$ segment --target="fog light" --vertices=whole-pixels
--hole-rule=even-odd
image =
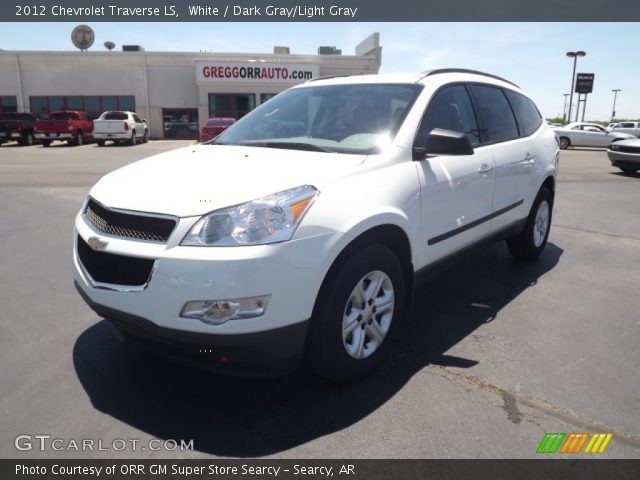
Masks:
[[[187,302],[184,306],[181,313],[181,317],[186,318],[193,318],[209,324],[219,325],[231,320],[252,318],[262,316],[266,310],[270,295],[260,296],[236,299],[193,301]]]

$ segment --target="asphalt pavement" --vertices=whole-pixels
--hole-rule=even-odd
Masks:
[[[282,378],[256,380],[226,377],[189,369],[131,350],[80,298],[72,286],[72,220],[93,183],[105,173],[140,158],[190,144],[176,141],[156,141],[131,147],[0,146],[0,440],[0,458],[190,458],[211,457],[342,458],[535,458],[537,446],[547,432],[613,432],[613,440],[600,458],[640,458],[640,293],[640,175],[623,175],[611,167],[603,151],[582,149],[562,151],[553,223],[547,248],[539,261],[525,265],[512,260],[501,243],[418,286],[416,298],[387,364],[364,381],[348,386],[331,385],[302,373]],[[15,448],[16,436],[38,434],[62,439],[58,446],[91,439],[112,447],[114,439],[137,440],[139,449],[81,452],[66,448],[60,451]],[[194,451],[152,451],[145,446],[150,438],[193,440]]]

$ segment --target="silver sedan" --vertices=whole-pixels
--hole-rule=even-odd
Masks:
[[[600,125],[591,123],[575,122],[560,128],[553,129],[559,140],[560,148],[565,149],[570,146],[589,147],[600,147],[605,148],[615,141],[636,138],[632,135],[623,133],[610,132]]]
[[[623,140],[610,145],[607,151],[608,156],[613,166],[617,167],[625,173],[634,173],[640,170],[640,139],[632,139],[630,140]]]

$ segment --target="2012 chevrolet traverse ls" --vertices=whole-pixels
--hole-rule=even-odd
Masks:
[[[74,254],[76,288],[95,312],[113,322],[125,336],[181,361],[205,364],[210,368],[242,374],[282,374],[298,367],[303,358],[314,371],[333,380],[349,380],[364,375],[382,361],[411,298],[416,274],[487,241],[507,239],[510,252],[518,259],[533,259],[543,251],[550,229],[559,149],[555,137],[533,103],[516,85],[491,74],[448,68],[410,76],[373,75],[319,79],[289,89],[260,106],[209,143],[164,153],[132,164],[108,174],[94,186],[76,218]]]

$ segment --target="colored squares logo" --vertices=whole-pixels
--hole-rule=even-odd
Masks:
[[[604,452],[613,436],[611,433],[568,433],[546,433],[535,452],[539,454],[551,454],[560,453],[567,454],[588,453],[595,454]]]

